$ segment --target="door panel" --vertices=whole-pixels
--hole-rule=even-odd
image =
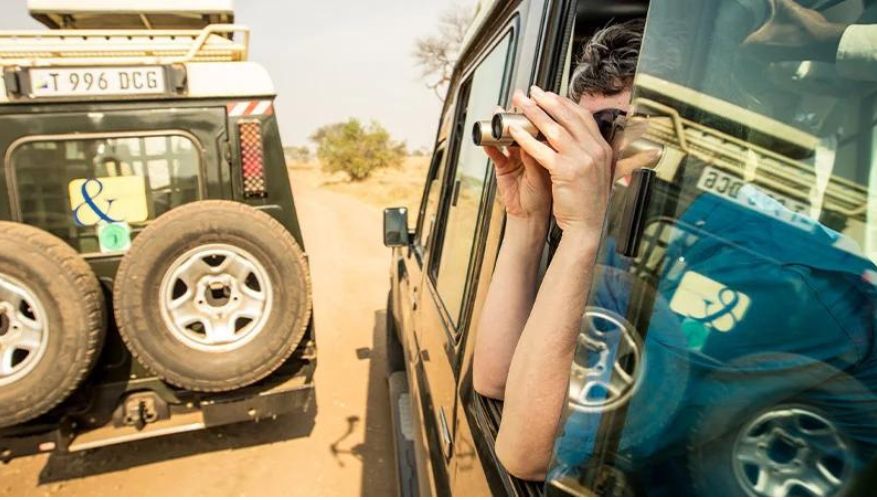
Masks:
[[[489,171],[487,156],[472,144],[470,132],[473,121],[490,115],[504,97],[508,61],[512,45],[512,33],[505,31],[483,54],[477,65],[464,80],[457,93],[457,107],[440,203],[437,217],[430,233],[429,273],[425,273],[415,320],[420,350],[420,366],[428,398],[423,398],[424,413],[433,419],[431,438],[435,450],[432,454],[436,468],[441,468],[446,478],[454,447],[456,386],[455,367],[457,340],[463,324],[469,277],[473,271],[473,257],[478,251],[479,231]]]

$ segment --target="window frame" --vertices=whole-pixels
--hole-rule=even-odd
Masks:
[[[473,278],[477,278],[475,271],[480,262],[478,254],[483,244],[483,235],[485,223],[491,213],[491,207],[486,201],[491,197],[493,162],[487,158],[486,176],[479,201],[474,232],[466,270],[466,278],[461,298],[460,315],[457,322],[451,317],[444,299],[438,291],[438,273],[449,217],[457,170],[464,139],[471,138],[471,132],[463,129],[469,104],[469,94],[474,74],[498,46],[509,36],[509,42],[501,84],[498,103],[506,103],[512,82],[519,43],[521,16],[517,11],[479,52],[459,78],[460,83],[455,89],[456,108],[453,115],[453,124],[445,144],[445,169],[442,180],[442,188],[434,227],[429,245],[429,260],[426,274],[430,290],[439,306],[449,339],[449,345],[459,349],[471,313],[470,300],[473,290]],[[463,91],[467,93],[464,99],[459,99]]]
[[[419,264],[423,263],[424,250],[430,246],[431,241],[423,242],[422,239],[425,227],[430,191],[433,182],[442,182],[438,175],[447,159],[447,141],[443,139],[437,145],[434,149],[419,207],[417,220],[415,225],[414,238],[411,246]],[[442,190],[440,185],[435,195],[439,198],[436,201],[440,204],[442,196]],[[430,232],[430,241],[432,238],[432,232]]]
[[[109,139],[141,138],[179,136],[185,138],[191,142],[196,152],[197,164],[196,172],[199,201],[206,198],[205,174],[206,162],[204,145],[195,135],[188,131],[180,129],[162,129],[160,130],[149,130],[118,132],[98,132],[30,135],[21,137],[9,144],[4,155],[4,165],[6,165],[6,179],[11,215],[11,219],[16,222],[22,222],[22,214],[19,196],[18,184],[16,168],[13,162],[13,156],[18,149],[27,144],[52,141],[56,142]],[[87,252],[79,254],[85,258],[92,257],[108,257],[122,255],[126,252],[99,253]],[[146,221],[145,226],[149,225],[152,221]]]

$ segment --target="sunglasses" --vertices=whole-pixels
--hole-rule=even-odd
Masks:
[[[620,109],[614,108],[604,109],[593,114],[594,119],[604,140],[611,144],[613,141],[617,132],[625,127],[627,113]]]

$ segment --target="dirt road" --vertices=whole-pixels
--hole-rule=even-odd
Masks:
[[[138,442],[67,456],[22,458],[0,468],[0,495],[345,495],[391,495],[395,493],[391,436],[384,367],[384,344],[378,340],[384,327],[388,254],[381,244],[381,210],[348,196],[318,188],[321,180],[314,170],[292,170],[293,185],[312,270],[318,346],[318,369],[316,378],[318,415],[312,425],[293,417],[257,424],[246,424]]]

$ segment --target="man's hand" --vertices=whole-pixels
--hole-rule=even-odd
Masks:
[[[485,152],[494,161],[498,193],[509,217],[517,219],[537,219],[543,221],[547,221],[551,203],[550,181],[547,172],[529,155],[516,147],[510,147],[505,155],[501,149],[489,146],[484,146]]]
[[[794,60],[817,60],[834,62],[842,35],[846,27],[829,21],[819,12],[802,7],[793,0],[770,0],[772,11],[768,21],[760,28],[746,38],[743,43],[743,48],[748,50],[752,56],[769,61]]]
[[[613,178],[613,154],[610,146],[602,137],[593,116],[584,108],[570,100],[533,86],[530,99],[520,92],[515,93],[513,102],[533,123],[547,140],[547,144],[538,140],[519,127],[511,127],[511,134],[520,147],[522,156],[526,154],[536,160],[550,175],[554,217],[565,234],[574,233],[589,237],[600,234]]]

